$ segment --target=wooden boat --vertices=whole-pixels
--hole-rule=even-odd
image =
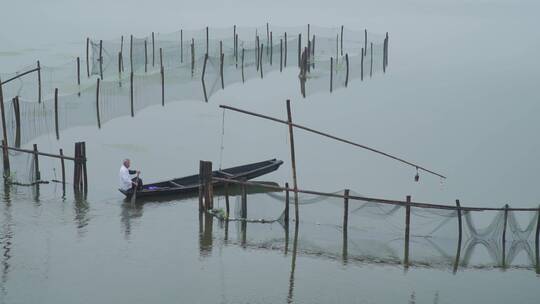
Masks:
[[[199,174],[193,175],[170,180],[143,185],[143,189],[137,191],[137,198],[146,198],[167,196],[192,194],[197,192],[199,188]],[[249,180],[272,172],[278,169],[283,163],[283,161],[275,159],[248,164],[231,168],[213,171],[212,174],[215,177],[225,178],[238,180],[243,179]],[[127,190],[118,189],[129,199],[133,193],[132,189]],[[215,181],[213,183],[214,187],[222,186],[223,183]]]

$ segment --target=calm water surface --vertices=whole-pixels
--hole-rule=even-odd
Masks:
[[[56,151],[59,146],[71,152],[74,141],[87,141],[90,189],[87,199],[76,199],[70,190],[63,199],[59,185],[41,185],[39,195],[35,189],[0,186],[2,197],[0,207],[0,303],[140,303],[157,302],[228,303],[537,303],[539,278],[532,263],[522,263],[525,267],[463,267],[453,274],[451,265],[427,262],[404,269],[399,250],[396,264],[385,260],[354,258],[355,250],[373,249],[368,241],[354,248],[354,241],[363,231],[349,231],[351,259],[343,260],[339,215],[333,228],[327,229],[318,224],[327,214],[327,209],[314,209],[301,221],[295,238],[294,224],[288,232],[279,223],[242,225],[199,216],[196,199],[149,202],[130,207],[116,190],[118,169],[123,158],[131,157],[136,168],[142,169],[145,182],[195,173],[202,158],[224,167],[276,157],[285,161],[283,167],[263,179],[280,183],[291,180],[287,132],[283,126],[234,113],[225,113],[224,150],[220,153],[223,113],[216,105],[226,104],[285,118],[285,99],[292,99],[295,121],[388,151],[445,173],[449,178],[444,183],[424,173],[419,184],[413,181],[415,170],[366,152],[298,131],[295,136],[300,188],[334,191],[349,188],[366,195],[402,199],[408,194],[419,200],[450,203],[459,198],[463,205],[535,207],[539,204],[538,180],[540,143],[536,140],[540,107],[538,90],[540,62],[535,57],[540,44],[537,16],[539,5],[533,1],[413,1],[406,4],[392,1],[315,3],[298,2],[284,12],[279,2],[260,9],[250,2],[239,2],[234,9],[221,4],[197,4],[187,9],[176,2],[163,1],[134,9],[129,16],[119,16],[112,12],[126,9],[127,2],[119,1],[106,10],[97,9],[95,3],[53,1],[51,6],[28,12],[50,22],[42,22],[44,34],[36,35],[35,25],[25,24],[2,33],[0,68],[8,72],[37,59],[64,62],[69,56],[82,54],[82,37],[112,38],[126,32],[173,31],[181,23],[198,29],[215,19],[215,25],[275,23],[285,25],[314,23],[372,29],[375,33],[391,32],[389,72],[364,82],[354,81],[348,89],[301,98],[295,69],[265,75],[265,79],[234,85],[214,95],[208,104],[191,100],[147,108],[133,118],[123,117],[109,122],[101,128],[81,127],[64,131],[58,143],[53,134],[34,140],[43,150]],[[249,214],[254,217],[278,218],[283,207],[269,199],[266,193],[250,197]],[[473,253],[473,265],[491,261],[490,251],[480,248]],[[22,13],[7,14],[2,8],[3,27]],[[22,1],[9,4],[16,13],[29,3]],[[482,214],[477,221],[489,224],[494,214]],[[515,261],[528,260],[525,252],[520,252]],[[58,17],[54,8],[61,7],[67,12]],[[521,225],[526,225],[527,216],[518,216]],[[208,13],[208,5],[220,8]],[[381,219],[381,229],[390,224]]]

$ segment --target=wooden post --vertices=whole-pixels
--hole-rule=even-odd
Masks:
[[[341,29],[341,56],[343,56],[343,35],[344,27],[342,24]]]
[[[373,43],[371,43],[370,46],[370,78],[372,77],[373,69]]]
[[[33,144],[34,158],[34,166],[35,172],[36,182],[40,181],[39,161],[39,157],[37,146],[37,144]]]
[[[241,186],[241,216],[243,219],[247,219],[247,193],[245,184],[242,183]],[[245,182],[245,179],[242,179],[242,182]]]
[[[364,69],[364,48],[362,48],[361,64],[361,81],[363,81]]]
[[[245,82],[244,71],[244,53],[245,49],[243,47],[242,49],[241,66],[242,80],[243,84]]]
[[[41,74],[41,69],[40,62],[38,59],[37,64],[38,71],[37,69],[38,85],[38,103],[41,103],[42,99],[42,91]]]
[[[226,211],[226,217],[228,220],[230,212],[229,195],[229,185],[226,181],[225,186],[225,193]]]
[[[348,52],[345,56],[346,64],[346,72],[345,87],[349,86],[348,85],[349,73],[349,61]],[[363,59],[362,60],[363,62]]]
[[[462,238],[462,212],[459,200],[456,200],[457,213],[458,217],[458,243],[457,247],[456,258],[454,264],[453,273],[456,273],[459,265],[461,248]]]
[[[535,244],[536,258],[536,273],[540,275],[540,207],[538,207],[538,213],[536,217],[536,235],[534,239]]]
[[[59,140],[59,126],[58,107],[58,88],[55,88],[54,95],[54,105],[55,119],[55,123],[56,139]]]
[[[282,72],[283,66],[283,39],[280,39],[280,72]]]
[[[290,204],[289,185],[288,183],[285,183],[286,192],[285,195],[285,212],[284,219],[286,227],[288,228],[289,224],[289,219],[290,207],[289,209]]]
[[[88,190],[88,180],[87,176],[86,151],[86,147],[85,142],[81,142],[81,146],[82,152],[81,158],[83,175],[83,180],[84,184],[83,185],[84,189],[84,193],[86,194]]]
[[[386,48],[385,57],[385,65],[387,68],[388,64],[388,60],[389,46],[388,48],[389,44],[389,36],[387,31],[386,33],[386,45],[384,46],[386,46],[385,50]]]
[[[195,62],[195,51],[194,42],[194,38],[192,38],[191,49],[191,68],[192,78],[194,74]],[[208,54],[207,52],[206,54]]]
[[[147,41],[145,38],[144,45],[144,54],[145,60],[144,59],[145,70],[145,74],[147,71],[148,60],[147,53]]]
[[[209,52],[209,29],[207,25],[206,30],[206,54],[210,53]]]
[[[181,59],[181,63],[183,63],[183,29],[181,29],[180,32],[180,51]]]
[[[264,44],[261,44],[259,60],[259,65],[261,80],[263,77],[263,63],[262,65],[263,60],[263,56]]]
[[[301,65],[301,32],[298,36],[298,53],[297,51],[298,55],[298,67],[302,66]]]
[[[161,67],[165,66],[163,64],[163,52],[162,48],[159,49],[160,53],[159,55],[160,57],[160,67]]]
[[[504,207],[504,222],[502,238],[502,267],[505,268],[506,266],[506,232],[507,228],[508,212],[509,205],[507,203]]]
[[[314,70],[315,66],[315,40],[316,42],[315,37],[315,35],[313,35],[312,44],[312,59],[313,57],[311,64],[312,62],[312,67]]]
[[[283,66],[286,67],[287,65],[287,34],[285,31],[284,38],[284,61]]]
[[[6,178],[10,176],[10,168],[8,148],[7,132],[6,125],[4,103],[3,96],[2,83],[0,79],[0,106],[2,123],[3,137],[2,143],[3,149],[2,148],[3,154],[3,160],[4,178]]]
[[[86,43],[86,63],[87,75],[88,79],[90,77],[89,62],[89,48],[90,40],[87,36]]]
[[[13,100],[13,105],[15,117],[16,130],[15,139],[15,144],[14,142],[15,147],[19,148],[20,147],[21,137],[21,130],[20,113],[20,109],[19,98],[17,95]]]
[[[208,102],[207,93],[206,94],[205,82],[204,82],[206,67],[208,58],[208,54],[205,54],[204,60],[202,73],[201,76],[201,81],[203,86],[203,90],[205,101],[206,102]]]
[[[77,78],[78,92],[78,96],[80,96],[80,59],[78,56],[76,60],[77,64]]]
[[[295,157],[294,138],[293,133],[292,116],[290,104],[290,100],[286,101],[288,121],[290,141],[291,160],[293,179],[294,190],[295,208],[295,214],[296,224],[300,223],[299,222],[299,217],[298,198],[298,194],[297,189],[298,191],[297,179],[296,168]]]
[[[99,51],[99,59],[100,77],[102,81],[103,79],[103,64],[102,47],[103,42],[104,41],[100,40]]]
[[[364,49],[365,51],[364,56],[368,55],[367,54],[367,29],[365,29],[364,34]]]
[[[96,109],[97,121],[98,129],[100,129],[101,128],[100,115],[99,96],[100,94],[100,80],[98,77],[96,87]]]
[[[120,63],[122,73],[124,71],[123,56],[123,47],[124,43],[123,34],[121,37],[121,42],[120,51],[121,57],[120,55],[121,60]]]
[[[122,85],[122,54],[120,51],[118,54],[118,71],[119,87],[123,86]]]
[[[223,71],[224,59],[224,55],[222,52],[220,55],[220,76],[222,89],[224,89],[224,78]]]
[[[238,68],[238,34],[236,34],[235,44],[236,48],[235,59],[236,68]]]
[[[348,255],[348,211],[349,189],[345,189],[344,198],[344,206],[343,229],[343,244],[342,255],[343,263],[345,264],[347,263]]]
[[[130,35],[130,68],[131,70],[129,71],[133,72],[134,71],[133,68],[133,35]]]
[[[383,44],[383,73],[385,73],[386,67],[386,39],[385,37]]]
[[[331,57],[330,64],[330,91],[332,94],[333,88],[333,57]]]
[[[61,163],[61,168],[62,186],[63,196],[65,196],[66,185],[65,176],[65,161],[63,157],[63,149],[59,149],[59,153],[61,157],[60,159]]]
[[[234,55],[236,58],[236,62],[238,62],[237,51],[237,37],[238,39],[236,32],[236,25],[233,25],[233,37],[234,41],[233,45],[234,43],[233,50]]]
[[[266,23],[266,27],[267,39],[267,43],[266,54],[267,56],[269,52],[268,48],[270,44],[270,38],[269,23]]]
[[[153,31],[151,35],[152,37],[152,67],[156,66],[155,65],[155,36]]]
[[[255,48],[256,55],[255,57],[256,59],[255,65],[256,67],[257,72],[259,68],[260,55],[260,51],[259,53],[260,47],[259,38],[260,37],[256,36],[255,40],[256,50]]]
[[[130,74],[130,98],[131,112],[131,116],[134,117],[134,90],[133,85],[134,75],[133,70]]]
[[[73,183],[74,191],[76,192],[78,191],[79,175],[79,163],[78,159],[79,155],[79,143],[76,142],[75,144],[74,155],[75,161],[74,159],[74,164]]]
[[[407,196],[406,199],[407,202],[406,207],[405,228],[405,239],[404,260],[404,264],[405,268],[408,268],[409,264],[409,244],[410,224],[410,211],[411,196]]]
[[[270,51],[270,65],[272,65],[273,57],[273,35],[271,31],[270,34],[270,45],[269,43]]]
[[[200,213],[203,212],[204,208],[203,204],[204,194],[204,161],[200,160],[199,165],[199,211]]]

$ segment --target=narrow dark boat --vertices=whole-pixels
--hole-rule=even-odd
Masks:
[[[145,198],[191,194],[197,192],[199,188],[199,175],[197,174],[180,178],[154,183],[144,185],[142,190],[137,190],[137,198]],[[215,177],[225,178],[237,180],[244,179],[249,180],[272,172],[278,169],[283,163],[283,161],[275,159],[219,170],[213,171],[212,174]],[[118,189],[129,199],[133,193],[132,190],[126,190]],[[215,181],[214,183],[214,187],[219,187],[223,183]]]

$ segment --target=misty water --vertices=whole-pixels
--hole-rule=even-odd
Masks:
[[[395,259],[386,259],[374,240],[366,240],[364,229],[384,230],[396,224],[384,219],[351,219],[351,226],[361,228],[349,230],[349,258],[343,257],[342,209],[318,204],[300,206],[300,224],[296,232],[293,224],[288,233],[280,223],[224,223],[198,212],[197,198],[146,201],[131,207],[117,190],[119,168],[123,158],[130,157],[146,183],[197,173],[200,160],[212,160],[215,167],[226,167],[274,158],[285,161],[279,170],[258,179],[282,184],[292,180],[287,126],[219,109],[220,103],[286,119],[285,100],[290,99],[295,122],[389,152],[447,175],[446,181],[421,172],[419,183],[413,181],[416,171],[395,161],[298,130],[295,139],[299,188],[333,192],[347,188],[362,195],[404,200],[407,194],[417,201],[451,204],[458,198],[465,207],[539,207],[538,177],[540,144],[536,139],[538,129],[540,64],[536,57],[539,44],[537,12],[540,6],[536,1],[367,1],[256,3],[251,1],[182,3],[165,0],[131,6],[130,1],[54,1],[39,3],[24,1],[2,5],[1,18],[0,73],[12,72],[36,61],[56,65],[83,54],[85,36],[109,40],[126,34],[147,35],[149,31],[171,32],[179,29],[259,24],[340,26],[382,34],[390,32],[389,69],[362,82],[357,78],[344,89],[301,97],[296,67],[221,89],[206,103],[200,100],[183,100],[144,108],[133,117],[116,118],[101,126],[76,127],[63,131],[58,142],[53,133],[31,140],[45,151],[56,151],[61,147],[71,156],[75,141],[87,141],[89,191],[85,200],[72,194],[70,183],[64,199],[60,184],[52,183],[38,187],[1,186],[0,223],[0,303],[143,303],[152,302],[233,303],[537,303],[539,299],[537,266],[524,249],[508,267],[500,267],[497,254],[481,246],[472,251],[469,263],[453,271],[453,265],[432,257],[455,256],[455,234],[439,252],[417,258],[407,270],[402,263],[402,236],[389,247],[397,250]],[[284,206],[270,193],[256,193],[248,196],[248,216],[256,218],[278,219]],[[486,226],[496,215],[488,212],[474,215],[477,224]],[[426,241],[412,236],[412,255],[426,249],[417,245]],[[529,215],[515,214],[521,226],[528,224]],[[217,208],[224,208],[224,198],[216,198]],[[367,251],[375,252],[367,257],[359,253]]]

